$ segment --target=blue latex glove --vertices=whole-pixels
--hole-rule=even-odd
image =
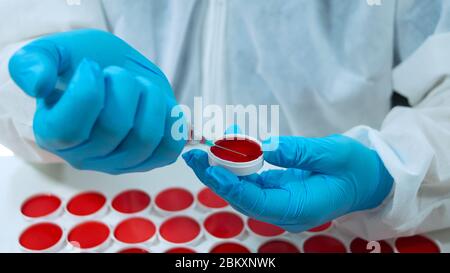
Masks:
[[[9,68],[12,79],[30,96],[37,98],[37,109],[35,114],[33,127],[37,145],[61,157],[78,169],[93,170],[114,174],[145,171],[170,164],[176,160],[185,145],[185,140],[175,140],[171,135],[172,124],[179,118],[170,116],[172,108],[177,106],[170,84],[160,69],[130,46],[119,38],[109,33],[97,30],[80,30],[43,37],[25,46],[10,59]]]
[[[338,217],[352,212],[374,208],[381,204],[392,188],[393,180],[385,168],[377,153],[352,139],[341,135],[335,135],[323,138],[280,137],[278,150],[263,153],[268,163],[288,169],[271,170],[245,177],[238,177],[221,167],[209,167],[207,153],[199,150],[193,150],[184,154],[183,158],[203,183],[225,199],[236,209],[242,213],[256,219],[274,224],[292,232],[301,232],[320,225]]]

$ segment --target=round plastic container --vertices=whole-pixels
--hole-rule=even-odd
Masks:
[[[110,246],[111,242],[111,231],[109,226],[101,222],[95,221],[88,221],[79,224],[73,227],[69,232],[67,238],[68,243],[73,247],[80,250],[82,252],[102,252]]]
[[[176,213],[181,213],[193,207],[195,202],[193,194],[189,191],[185,189],[181,188],[170,188],[161,192],[156,196],[155,201],[155,209],[160,215],[165,216]]]
[[[140,217],[135,217],[124,220],[117,225],[114,230],[114,238],[118,243],[123,244],[135,245],[136,244],[144,244],[146,245],[154,243],[156,237],[156,233],[157,229],[154,223],[148,219]]]
[[[356,238],[351,241],[350,245],[350,249],[351,253],[393,253],[394,249],[385,241],[378,241],[372,242],[372,243],[360,238]],[[378,247],[374,246],[375,244],[379,244],[379,249],[375,249]]]
[[[73,217],[85,220],[88,219],[97,219],[102,217],[106,215],[108,210],[107,199],[104,194],[97,192],[92,191],[80,193],[74,196],[67,202],[66,207],[66,212]]]
[[[306,253],[346,253],[347,249],[344,243],[339,239],[326,235],[316,235],[306,239],[303,245],[303,252]]]
[[[224,208],[228,206],[228,203],[218,195],[208,188],[203,188],[197,193],[198,207],[203,211],[207,211],[220,209]]]
[[[401,253],[441,253],[441,247],[439,242],[431,239],[431,238],[421,235],[414,235],[416,236],[402,237],[395,240],[395,248],[396,252]]]
[[[197,221],[190,217],[184,216],[176,216],[169,219],[162,223],[159,229],[160,240],[170,245],[196,245],[200,240],[202,236],[202,230],[200,225]]]
[[[56,224],[47,222],[43,222],[32,225],[28,227],[23,231],[21,233],[19,237],[19,243],[22,250],[26,252],[41,253],[51,253],[56,252],[62,249],[65,243],[64,231],[61,227]]]
[[[23,216],[26,220],[52,220],[58,217],[62,214],[63,210],[62,200],[58,196],[51,194],[38,194],[30,197],[24,201],[21,207],[21,212]]]
[[[224,239],[239,238],[243,235],[245,231],[244,222],[242,218],[236,214],[231,212],[224,211],[222,212],[216,212],[209,215],[203,222],[203,226],[207,233],[206,234],[213,239],[219,240]]]
[[[145,254],[150,253],[149,251],[143,248],[137,247],[131,247],[127,248],[124,248],[118,251],[117,253],[124,254]]]
[[[126,216],[145,214],[146,212],[149,213],[149,209],[151,204],[151,199],[150,195],[145,192],[141,190],[135,189],[124,191],[120,193],[113,198],[111,202],[111,206],[113,210],[121,215],[128,215]]]
[[[267,223],[253,219],[249,218],[247,221],[247,225],[249,229],[250,232],[259,237],[265,237],[263,238],[280,236],[286,233],[285,230],[277,226]]]
[[[220,166],[228,170],[238,176],[245,176],[256,173],[263,167],[264,161],[262,149],[262,144],[257,140],[251,137],[239,134],[233,134],[225,136],[214,143],[218,145],[246,155],[247,156],[240,155],[220,148],[216,146],[210,147],[208,151],[209,164],[213,166]]]
[[[269,253],[273,254],[278,253],[300,253],[300,250],[292,243],[285,240],[273,240],[265,243],[258,248],[258,253]]]
[[[234,242],[223,242],[216,244],[210,249],[209,253],[223,253],[228,254],[247,253],[251,253],[251,252],[248,248],[241,244]]]

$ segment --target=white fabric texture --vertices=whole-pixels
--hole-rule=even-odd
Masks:
[[[8,74],[7,64],[11,54],[27,41],[46,34],[80,28],[94,28],[107,29],[124,39],[161,67],[169,78],[180,103],[192,105],[194,96],[203,96],[205,104],[280,105],[281,133],[287,135],[322,136],[334,133],[345,133],[377,151],[395,180],[395,184],[391,194],[379,208],[349,215],[339,219],[339,225],[359,236],[369,239],[381,239],[450,227],[450,52],[450,1],[401,0],[383,1],[382,6],[368,6],[366,1],[288,0],[226,0],[132,0],[81,0],[81,6],[69,6],[62,0],[6,0],[0,2],[0,18],[5,26],[0,33],[0,142],[22,157],[31,161],[50,162],[57,159],[35,147],[32,129],[34,101],[26,96],[14,85]],[[407,97],[414,107],[390,107],[390,101],[393,89]]]

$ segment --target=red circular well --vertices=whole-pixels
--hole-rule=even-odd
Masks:
[[[300,253],[300,250],[293,244],[289,242],[285,241],[277,240],[273,240],[275,241],[270,241],[265,243],[259,247],[258,252],[259,253]]]
[[[369,242],[363,239],[359,238],[355,238],[350,244],[350,251],[353,253],[373,253],[371,252],[376,250],[369,246]],[[392,247],[385,241],[381,240],[383,241],[376,241],[379,243],[380,247],[380,253],[393,253],[394,251]]]
[[[308,238],[304,243],[303,248],[305,253],[346,253],[346,247],[338,240],[337,239],[330,236],[324,235],[319,235]]]
[[[396,239],[395,244],[396,247],[399,253],[440,253],[440,249],[438,245],[433,241],[423,236],[419,235],[414,235],[416,236],[404,237]]]
[[[247,138],[231,137],[226,138],[222,139],[215,142],[215,146],[211,147],[210,150],[213,154],[219,158],[227,161],[236,162],[249,162],[257,159],[263,154],[261,146],[256,142]],[[235,152],[231,152],[231,150]]]
[[[68,241],[73,245],[82,249],[88,249],[92,248],[97,247],[106,242],[110,235],[110,231],[109,227],[105,224],[100,222],[94,221],[85,222],[80,224],[71,229],[68,235]]]
[[[308,230],[310,232],[317,233],[315,232],[320,232],[324,231],[328,229],[332,226],[332,222],[329,222],[325,223],[321,225]]]
[[[208,188],[205,188],[198,193],[197,197],[199,202],[203,205],[209,208],[217,209],[218,208],[223,208],[229,205],[228,204],[228,203],[218,195]]]
[[[277,226],[267,223],[253,219],[249,218],[247,222],[248,225],[251,231],[261,236],[271,237],[278,236],[284,233],[285,231],[281,228]]]
[[[125,254],[145,254],[150,252],[146,250],[141,248],[135,247],[130,247],[132,248],[128,248],[120,250],[118,253]]]
[[[62,228],[55,224],[51,223],[40,223],[31,226],[24,230],[20,236],[19,241],[20,245],[26,249],[34,251],[43,251],[48,249],[54,246],[61,240],[63,233]]]
[[[166,251],[166,253],[177,254],[186,254],[197,253],[193,250],[188,248],[180,247],[178,248],[172,248]]]
[[[119,194],[113,199],[112,203],[112,207],[117,211],[121,213],[128,214],[137,213],[142,211],[147,208],[150,204],[151,200],[150,196],[145,192],[140,190],[129,190],[123,192]]]
[[[176,211],[180,211],[186,209],[191,206],[194,201],[194,197],[188,190],[180,188],[173,188],[162,191],[158,194],[155,200],[155,204],[161,209],[172,212]]]
[[[21,209],[22,214],[28,217],[33,218],[45,217],[56,211],[61,205],[62,202],[60,198],[54,195],[50,194],[39,194],[29,198],[22,204]]]
[[[251,253],[249,249],[239,244],[230,242],[227,242],[219,244],[213,248],[210,252],[211,253]]]
[[[212,214],[205,219],[204,224],[205,229],[212,235],[218,238],[225,239],[232,238],[237,236],[243,231],[244,227],[244,223],[241,217],[233,213],[229,212],[219,212]]]
[[[70,199],[66,207],[68,212],[74,215],[79,216],[86,216],[91,215],[97,212],[105,206],[106,202],[106,198],[103,194],[96,192],[84,192],[79,194],[78,194]]]
[[[149,220],[144,218],[137,217],[135,218],[131,218],[123,221],[119,223],[116,227],[114,231],[114,235],[116,239],[124,243],[133,244],[142,243],[147,241],[155,235],[156,231],[156,227],[153,222]]]
[[[179,216],[166,220],[160,227],[159,231],[161,236],[167,241],[174,243],[186,243],[191,241],[195,239],[200,234],[201,228],[199,224],[193,219],[189,217]]]

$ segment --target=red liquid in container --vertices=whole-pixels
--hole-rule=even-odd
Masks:
[[[214,247],[210,252],[211,253],[250,253],[250,250],[247,248],[239,244],[230,242],[225,242],[227,243],[222,243]]]
[[[158,194],[155,200],[155,204],[160,208],[167,211],[173,212],[182,210],[186,209],[192,205],[194,201],[193,195],[188,191],[184,189],[180,188],[173,188],[165,190]]]
[[[156,228],[154,224],[149,220],[144,218],[137,217],[135,218],[131,218],[123,221],[117,225],[114,231],[114,235],[116,239],[124,243],[132,244],[136,244],[146,242],[154,236],[156,232]]]
[[[209,188],[205,188],[199,192],[197,197],[199,202],[206,207],[215,209],[219,208],[223,208],[229,205],[228,204],[228,203],[210,189]]]
[[[132,248],[127,248],[119,251],[118,253],[125,254],[143,254],[150,253],[146,250],[141,248],[134,247]]]
[[[275,241],[270,241],[260,246],[258,250],[258,253],[273,253],[271,254],[278,253],[300,253],[300,251],[296,246],[289,242],[285,241],[277,240],[273,240]]]
[[[189,217],[182,216],[178,216],[170,219],[164,222],[160,227],[159,232],[162,238],[163,238],[167,241],[174,243],[187,243],[195,239],[200,234],[201,228],[199,224],[193,219]]]
[[[315,233],[316,232],[320,232],[324,231],[328,229],[332,226],[332,222],[328,222],[326,223],[316,227],[309,230],[307,231]]]
[[[193,250],[188,248],[178,247],[180,248],[173,248],[166,251],[166,253],[177,254],[188,254],[197,253]]]
[[[249,139],[243,138],[238,138],[234,137],[227,139],[227,138],[220,140],[216,141],[215,144],[228,149],[229,149],[245,155],[241,155],[221,148],[216,146],[211,147],[211,152],[216,156],[221,159],[228,161],[235,162],[249,162],[258,159],[263,153],[260,145],[256,142]]]
[[[62,202],[60,198],[54,195],[48,194],[42,194],[36,195],[31,197],[24,202],[21,208],[22,214],[28,217],[33,218],[45,217],[56,211],[61,205]]]
[[[31,226],[26,229],[20,236],[19,241],[20,245],[26,249],[34,251],[43,251],[48,249],[54,246],[61,240],[63,233],[62,228],[55,224],[51,223],[40,223]]]
[[[94,221],[85,222],[80,224],[76,226],[70,231],[68,236],[68,240],[73,246],[78,247],[82,249],[88,249],[92,248],[97,247],[106,242],[110,235],[110,230],[108,226],[103,223]]]
[[[103,194],[96,192],[84,192],[86,193],[81,193],[75,196],[68,202],[67,206],[67,210],[72,214],[78,216],[86,216],[91,215],[99,211],[106,203],[106,198]]]
[[[211,215],[206,218],[204,222],[204,226],[207,231],[212,235],[218,238],[225,239],[233,238],[241,234],[244,228],[244,223],[242,219],[237,215],[233,213],[227,212],[219,212]]]
[[[112,203],[112,207],[117,211],[125,214],[129,214],[141,212],[149,206],[151,201],[150,197],[146,192],[139,190],[129,190],[124,192],[123,192],[118,195],[113,199]]]
[[[305,253],[346,253],[346,247],[338,240],[330,236],[322,235],[319,235],[311,237],[304,242],[303,248]]]
[[[420,235],[416,235],[416,236],[405,237],[399,238],[395,241],[395,245],[399,253],[440,253],[440,249],[438,245],[436,243],[429,239],[425,237]]]
[[[253,219],[248,219],[247,223],[250,230],[257,234],[261,236],[272,237],[280,235],[284,233],[285,231],[281,228],[277,226],[267,223]]]
[[[369,242],[365,240],[360,238],[355,238],[350,244],[350,251],[353,253],[372,253],[375,249],[367,244],[369,244]],[[380,245],[380,250],[379,248],[380,253],[393,253],[394,251],[392,247],[385,241],[377,241]]]

